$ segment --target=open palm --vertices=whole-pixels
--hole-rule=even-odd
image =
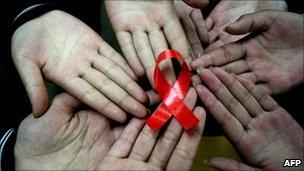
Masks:
[[[197,9],[187,5],[186,3],[180,0],[174,0],[176,11],[181,21],[182,25],[185,30],[185,32],[191,46],[193,52],[195,56],[195,58],[199,57],[204,54],[203,45],[209,44],[208,30],[207,29],[205,25],[205,22],[202,14],[201,9]]]
[[[241,39],[244,35],[241,36],[231,35],[224,32],[224,28],[230,24],[241,16],[245,14],[261,11],[267,9],[287,10],[287,3],[283,0],[270,0],[265,1],[255,0],[237,1],[233,0],[221,0],[212,11],[206,19],[205,23],[209,32],[209,36],[210,44],[206,50],[206,51],[210,51],[215,49],[225,44],[233,42]]]
[[[126,112],[142,118],[147,112],[146,108],[142,105],[147,99],[146,93],[142,89],[135,81],[136,77],[131,69],[124,59],[113,49],[96,33],[85,24],[76,18],[62,11],[54,10],[24,24],[17,29],[14,34],[12,40],[12,53],[14,62],[20,74],[32,104],[35,116],[39,116],[45,112],[48,106],[48,97],[43,78],[44,78],[56,84],[60,87],[100,113],[116,121],[123,122],[126,118]]]
[[[209,164],[222,170],[253,170],[257,169],[270,170],[282,170],[285,159],[299,159],[303,160],[303,130],[297,122],[292,118],[290,114],[281,107],[264,91],[256,86],[251,82],[244,79],[238,79],[219,68],[215,68],[211,70],[205,69],[200,72],[200,76],[206,86],[198,85],[196,87],[198,94],[207,108],[222,127],[226,133],[228,138],[239,152],[248,165],[241,163],[229,158],[217,157],[210,160]]]
[[[79,111],[81,103],[70,95],[65,93],[56,96],[49,109],[41,118],[35,118],[31,115],[24,120],[19,127],[15,149],[15,162],[17,170],[133,170],[161,170],[165,168],[172,169],[180,169],[187,170],[190,168],[201,138],[205,120],[205,114],[202,108],[198,107],[193,111],[200,120],[197,127],[188,132],[184,132],[178,122],[174,118],[170,123],[166,129],[161,132],[154,132],[145,124],[145,120],[134,118],[125,126],[121,125],[112,125],[110,121],[103,116],[91,110],[85,110]],[[196,101],[195,89],[191,88],[185,98],[184,101],[189,108],[193,109]]]
[[[284,92],[299,84],[303,81],[303,16],[291,13],[280,11],[268,10],[261,12],[255,13],[242,16],[239,20],[232,25],[226,28],[227,32],[234,35],[249,33],[253,31],[262,31],[256,33],[257,35],[249,37],[244,40],[229,44],[215,50],[194,61],[191,65],[193,68],[215,66],[222,68],[228,72],[236,74],[240,77],[250,80],[266,90],[268,93],[275,94]]]
[[[108,15],[116,34],[116,36],[126,59],[137,76],[143,76],[146,74],[152,86],[153,86],[153,73],[155,64],[155,60],[160,53],[161,52],[169,47],[180,52],[185,60],[188,64],[191,62],[190,47],[182,27],[180,23],[174,7],[173,1],[146,1],[142,0],[136,1],[118,1],[106,0],[105,3]],[[164,62],[160,67],[164,72],[170,83],[173,82],[175,78],[171,62]]]

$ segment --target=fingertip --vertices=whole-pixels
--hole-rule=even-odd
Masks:
[[[125,106],[125,108],[127,111],[128,112],[135,115],[136,117],[141,118],[145,117],[146,116],[148,112],[145,106],[136,100],[134,99],[130,96],[123,100],[122,106]]]
[[[198,73],[200,76],[202,80],[206,80],[207,78],[211,77],[210,73],[211,74],[213,73],[209,70],[211,69],[207,69],[203,68],[205,69],[200,69],[198,72]]]
[[[209,32],[212,28],[214,23],[213,22],[211,18],[209,17],[207,17],[206,22],[205,20],[206,26]]]
[[[138,81],[138,78],[136,74],[132,71],[133,72],[129,71],[128,72],[129,77],[130,76],[132,80],[137,81]]]
[[[237,76],[236,79],[246,88],[250,90],[251,89],[254,87],[254,83],[251,81],[241,76]]]
[[[120,108],[114,104],[113,103],[109,103],[105,108],[98,112],[100,112],[100,113],[108,118],[120,123],[122,123],[126,122],[127,118],[127,114]]]
[[[195,75],[191,77],[192,85],[195,87],[201,83],[201,80],[199,76],[197,75]]]
[[[144,77],[146,73],[144,68],[140,66],[136,67],[132,67],[137,77]]]
[[[196,86],[195,89],[199,96],[201,95],[204,87],[204,86],[200,84]]]
[[[117,119],[113,119],[116,121],[120,123],[125,123],[127,120],[127,116],[124,112],[124,114],[120,114],[120,115]]]
[[[147,94],[144,90],[140,88],[140,90],[138,94],[136,94],[137,98],[136,99],[140,102],[144,104],[148,104],[147,103],[149,104],[149,99]]]
[[[199,115],[200,116],[205,115],[206,112],[204,108],[200,106],[197,106],[196,108],[195,106],[194,113]]]
[[[190,63],[190,68],[194,70],[198,67],[197,64],[198,66],[197,61],[197,59],[195,60],[194,61]]]
[[[30,99],[32,106],[33,113],[34,117],[41,117],[47,110],[49,106],[49,101],[47,92],[44,92],[39,95],[32,95],[30,98]]]

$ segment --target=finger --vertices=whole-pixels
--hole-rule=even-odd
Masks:
[[[237,77],[242,78],[248,80],[249,80],[254,83],[257,83],[258,81],[258,79],[255,73],[253,72],[247,72],[243,73],[239,75],[237,75]]]
[[[201,9],[205,7],[209,4],[209,0],[198,0],[200,1],[196,0],[183,0],[184,2],[188,4],[188,5],[192,7]]]
[[[115,157],[124,158],[128,156],[138,135],[140,132],[145,122],[144,120],[133,118],[125,128],[124,130],[116,141],[111,148],[109,152],[109,155]]]
[[[216,96],[223,104],[231,114],[233,114],[240,122],[244,127],[248,126],[252,119],[246,109],[240,103],[231,93],[227,88],[210,70],[206,69],[203,69],[199,74],[202,80],[205,84]]]
[[[163,51],[168,48],[167,44],[166,39],[162,31],[158,29],[154,29],[156,30],[151,30],[149,33],[149,38],[154,55],[156,57]]]
[[[246,72],[248,72],[249,68],[247,63],[246,60],[237,60],[237,61],[229,63],[225,65],[221,66],[221,68],[225,70],[225,71],[229,73],[240,74]]]
[[[189,170],[191,167],[196,154],[196,152],[200,143],[202,136],[205,124],[206,114],[203,108],[201,107],[197,107],[194,109],[194,113],[199,120],[197,127],[193,129],[188,132],[184,131],[176,147],[173,152],[171,157],[167,165],[166,170]]]
[[[191,18],[189,17],[185,18],[183,18],[182,23],[186,33],[186,35],[188,39],[195,56],[196,59],[202,55],[203,55],[203,49],[202,45],[198,36],[198,34],[195,28],[195,26]]]
[[[191,65],[192,69],[195,69],[201,66],[204,67],[215,66],[219,66],[230,63],[237,60],[243,58],[246,52],[246,51],[245,47],[242,44],[238,43],[231,43],[217,49],[211,52],[206,54],[192,62]]]
[[[205,53],[208,53],[213,51],[216,50],[216,49],[221,47],[229,43],[225,43],[224,40],[224,39],[217,37],[215,37],[216,40],[206,48],[205,49]],[[220,35],[215,35],[218,36]]]
[[[263,29],[264,30],[269,28],[272,24],[274,20],[273,13],[274,12],[265,11],[261,11],[263,12],[257,12],[255,13],[242,15],[240,18],[233,23],[227,27],[226,26],[225,31],[231,34],[238,35],[245,34],[250,32],[255,31],[259,29]]]
[[[81,78],[77,77],[75,78],[71,78],[69,77],[62,81],[66,82],[65,83],[63,87],[65,89],[72,93],[74,96],[78,98],[78,99],[107,117],[118,122],[124,122],[126,119],[126,113],[116,105],[110,101],[97,90],[93,87],[87,82]]]
[[[102,40],[100,44],[99,50],[99,54],[107,58],[112,61],[123,69],[133,80],[137,80],[137,78],[134,72],[133,71],[122,56],[113,49],[112,47]]]
[[[156,104],[160,102],[161,100],[158,94],[159,93],[157,93],[153,90],[149,90],[148,92],[147,90],[147,94],[149,99],[149,106],[155,105]]]
[[[24,85],[29,98],[32,105],[33,114],[35,117],[39,117],[43,115],[46,111],[49,105],[49,99],[47,89],[44,82],[42,75],[38,66],[34,61],[27,59],[22,58],[24,59],[16,59],[14,60],[16,67]]]
[[[180,23],[178,19],[177,18],[175,19],[170,20],[165,24],[164,28],[164,32],[167,39],[172,49],[174,49],[180,52],[181,53],[183,58],[188,65],[189,65],[192,60],[190,47],[187,40],[186,36]]]
[[[258,87],[268,94],[272,94],[272,90],[271,89],[268,85],[269,84],[263,83],[259,84],[257,84]]]
[[[179,140],[182,133],[182,129],[179,123],[174,119],[173,118],[171,122],[169,125],[166,129],[165,131],[158,140],[148,161],[149,163],[153,165],[158,166],[161,168],[165,168],[176,145]],[[195,104],[197,95],[196,96],[195,90],[192,88],[190,88],[184,100],[185,104],[190,108],[188,109],[193,109],[193,108]]]
[[[85,74],[83,74],[82,78],[95,87],[100,93],[104,95],[110,100],[119,106],[126,111],[138,117],[144,117],[147,113],[147,109],[139,102],[131,96],[123,89],[118,85],[107,77],[102,73],[92,68],[86,70]]]
[[[268,94],[260,87],[256,86],[253,82],[249,81],[248,80],[243,78],[238,78],[237,76],[237,78],[244,87],[252,94],[262,107],[265,111],[271,111],[275,110],[279,106],[273,98]]]
[[[155,59],[156,60],[159,54],[163,51],[168,48],[166,40],[164,35],[163,32],[158,29],[156,29],[149,32],[149,38],[153,51]],[[162,62],[161,62],[159,66],[161,70],[164,74],[166,78],[166,80],[170,83],[168,84],[173,84],[175,81],[175,75],[173,67],[171,60],[166,60]]]
[[[214,22],[212,18],[211,17],[207,17],[205,21],[206,25],[207,28],[209,32],[210,32],[214,25]]]
[[[193,87],[194,86],[195,87],[200,84],[201,84],[201,80],[199,76],[200,75],[195,75],[191,77]]]
[[[133,42],[131,34],[128,32],[117,32],[116,35],[117,38],[122,51],[124,54],[127,61],[135,73],[136,75],[140,77],[145,75],[145,70],[140,60],[137,55],[136,51],[135,51]]]
[[[59,117],[62,118],[62,117],[59,116],[57,117],[54,115],[59,115],[66,114],[70,116],[72,116],[74,115],[74,111],[80,106],[81,106],[82,103],[78,100],[72,96],[67,93],[61,93],[53,98],[51,105],[49,109],[49,111],[53,110],[57,112],[47,112],[50,113],[50,117],[57,118]],[[61,119],[60,121],[62,121]],[[63,122],[65,122],[64,120]],[[61,111],[58,111],[59,110]]]
[[[246,170],[247,171],[254,171],[257,169],[237,161],[233,159],[224,157],[214,157],[208,161],[208,165],[209,165],[217,169],[222,170],[227,170],[242,171]]]
[[[208,49],[208,47],[215,43],[215,42],[219,40],[219,33],[215,32],[217,31],[211,30],[208,32],[209,43],[210,44],[208,44],[206,49]]]
[[[155,132],[149,128],[146,124],[138,137],[130,154],[130,158],[132,158],[138,160],[146,161],[150,155],[155,145],[159,131]],[[187,94],[184,101],[185,103],[187,100],[187,105],[188,103],[190,108],[194,106],[194,101],[196,100],[195,96],[195,92],[194,89],[190,89]],[[182,130],[178,123],[174,118],[169,125],[167,129],[171,129],[169,130],[175,135],[181,132]]]
[[[262,108],[253,96],[248,92],[246,88],[243,87],[241,83],[240,84],[234,76],[227,73],[223,70],[219,68],[214,68],[212,71],[221,81],[229,90],[233,95],[233,96],[237,98],[240,103],[244,106],[251,116],[256,117],[262,114],[263,114],[264,110]]]
[[[205,45],[209,44],[209,39],[208,30],[203,17],[201,10],[195,10],[191,13],[191,17],[195,26],[197,32],[199,36],[200,40],[203,45]]]
[[[239,121],[231,114],[219,100],[215,97],[211,91],[210,91],[204,86],[200,84],[195,88],[199,96],[205,107],[209,110],[212,115],[216,120],[223,128],[226,133],[231,140],[235,143],[239,141],[245,133],[245,131],[243,127]]]
[[[133,34],[134,47],[135,47],[137,53],[139,58],[145,69],[146,74],[152,86],[153,84],[154,86],[153,79],[153,73],[155,65],[155,60],[154,55],[152,51],[148,37],[146,33],[142,31],[135,31]]]
[[[120,126],[116,126],[112,128],[112,132],[114,137],[114,140],[118,140],[118,139],[124,130],[125,128],[125,126],[121,125]]]
[[[120,86],[141,103],[145,103],[147,100],[147,96],[144,90],[134,81],[132,79],[129,75],[125,73],[125,72],[121,67],[117,65],[107,58],[100,56],[96,56],[98,57],[93,58],[92,65],[92,67],[98,70],[103,73],[109,78],[119,85]]]

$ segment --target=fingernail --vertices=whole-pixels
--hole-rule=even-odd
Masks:
[[[197,68],[196,71],[199,75],[204,69],[205,68],[201,66]]]

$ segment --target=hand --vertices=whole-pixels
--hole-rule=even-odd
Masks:
[[[23,121],[19,127],[15,149],[15,162],[17,170],[78,170],[116,170],[120,169],[131,170],[131,169],[142,170],[146,169],[153,170],[159,170],[166,167],[169,169],[180,168],[185,170],[190,168],[201,138],[205,120],[205,114],[202,108],[198,107],[193,111],[200,120],[199,125],[189,132],[183,132],[182,129],[174,118],[163,133],[154,132],[146,125],[144,126],[145,120],[133,118],[126,127],[110,125],[109,120],[95,112],[88,110],[76,112],[80,102],[74,98],[67,94],[62,94],[56,97],[48,111],[41,118],[35,118],[30,115]],[[192,109],[195,104],[196,98],[195,90],[192,87],[183,101]]]
[[[134,123],[132,127],[128,125],[120,137],[115,143],[106,157],[100,164],[97,170],[189,170],[190,168],[201,138],[205,120],[205,112],[201,107],[197,107],[194,111],[195,114],[200,120],[197,127],[187,132],[183,132],[181,127],[175,119],[172,120],[164,132],[154,132],[146,125],[142,128]],[[184,101],[191,110],[194,107],[196,99],[196,94],[193,88],[191,88],[185,98]]]
[[[267,91],[267,93],[274,94],[282,93],[303,82],[303,25],[301,24],[303,20],[303,16],[286,12],[269,10],[267,11],[244,15],[232,25],[226,28],[227,32],[234,35],[243,34],[258,30],[262,31],[261,33],[254,37],[249,38],[246,40],[228,44],[203,56],[191,64],[192,68],[214,66],[218,66],[229,72],[237,74],[240,77],[250,80]]]
[[[202,8],[206,7],[209,3],[209,0],[183,0],[185,3],[192,7],[197,8]]]
[[[64,12],[55,10],[47,13],[40,17],[24,24],[15,31],[12,40],[12,53],[14,62],[23,81],[32,104],[35,116],[39,116],[43,114],[48,107],[48,96],[43,77],[53,82],[64,89],[69,93],[107,117],[117,121],[122,122],[126,119],[126,115],[125,111],[133,114],[139,117],[143,117],[147,112],[146,108],[141,104],[147,100],[146,94],[135,81],[136,77],[124,59],[116,52],[90,28],[79,20]]]
[[[169,47],[180,52],[188,65],[191,61],[190,48],[188,42],[175,10],[173,2],[169,1],[118,1],[106,0],[105,3],[108,14],[113,27],[116,33],[117,38],[123,52],[128,62],[137,76],[142,76],[146,74],[152,86],[153,86],[153,73],[155,64],[155,60],[160,53],[161,52]],[[163,62],[160,67],[163,71],[169,82],[173,83],[175,80],[174,72],[171,61],[167,62]],[[169,46],[167,43],[168,40]]]
[[[178,0],[174,0],[176,11],[178,15],[181,20],[183,28],[184,28],[188,39],[192,49],[196,58],[202,56],[204,52],[202,44],[206,45],[209,44],[208,30],[206,28],[204,20],[200,9],[196,9],[189,6],[182,1]]]
[[[224,28],[234,21],[242,15],[255,12],[261,11],[267,9],[287,10],[287,3],[283,0],[264,1],[256,0],[238,1],[230,0],[221,0],[206,19],[205,21],[207,28],[209,31],[209,38],[210,44],[206,51],[210,51],[215,49],[228,43],[234,42],[246,36],[244,35],[231,35],[224,32]]]
[[[243,158],[249,165],[244,164],[228,158],[218,157],[211,159],[208,163],[214,167],[223,170],[254,170],[258,169],[267,170],[279,170],[288,169],[283,167],[285,159],[301,159],[303,162],[303,130],[293,118],[268,95],[261,89],[256,86],[251,82],[244,79],[238,79],[219,68],[214,68],[212,71],[205,69],[200,72],[200,76],[207,88],[202,85],[197,85],[196,90],[202,101],[211,114],[222,127],[228,138],[239,152]]]

